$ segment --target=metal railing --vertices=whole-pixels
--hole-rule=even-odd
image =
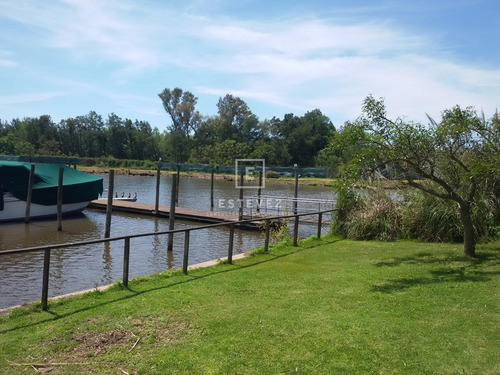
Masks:
[[[244,209],[247,209],[247,213],[252,219],[255,215],[266,215],[270,214],[279,215],[284,215],[290,212],[296,213],[294,210],[296,206],[298,212],[314,214],[316,212],[333,209],[336,204],[335,200],[309,198],[299,198],[268,195],[260,195],[256,196],[243,196],[243,205]],[[256,217],[263,217],[261,216],[255,216]]]
[[[232,222],[225,222],[201,226],[163,231],[137,234],[90,240],[58,244],[53,244],[41,246],[0,251],[0,257],[8,255],[33,252],[44,252],[41,301],[42,309],[46,311],[48,307],[49,274],[50,270],[50,256],[52,250],[75,247],[86,245],[114,242],[124,240],[124,246],[123,271],[122,284],[128,288],[129,276],[130,244],[130,240],[134,238],[163,235],[172,235],[176,233],[184,233],[185,238],[184,243],[183,266],[182,267],[184,274],[188,274],[189,245],[190,233],[194,231],[225,226],[229,226],[228,263],[232,263],[234,235],[234,229],[244,224],[252,222],[260,222],[265,223],[265,234],[264,251],[268,252],[271,223],[278,220],[294,218],[293,246],[297,246],[298,236],[299,216],[318,215],[317,238],[321,237],[322,220],[323,214],[335,211],[337,209],[331,209],[322,211],[303,213],[293,215],[271,216],[260,218],[250,219]]]

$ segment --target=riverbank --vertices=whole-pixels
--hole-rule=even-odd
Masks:
[[[106,292],[95,291],[79,297],[51,302],[49,312],[41,312],[38,307],[13,312],[7,317],[0,317],[0,373],[5,374],[31,373],[35,370],[77,374],[92,373],[108,374],[169,373],[189,374],[222,373],[470,373],[492,374],[500,372],[497,354],[500,321],[497,307],[500,294],[499,242],[478,245],[478,259],[461,256],[461,244],[424,244],[410,241],[392,242],[348,241],[327,235],[322,240],[310,239],[299,243],[299,247],[278,244],[267,254],[258,254],[235,262],[191,271],[188,276],[176,271],[132,280],[128,289],[117,284]]]
[[[335,179],[331,178],[300,177],[298,181],[300,185],[333,187]],[[145,176],[156,176],[157,171],[153,170],[136,169],[122,168],[114,168],[116,175]],[[398,180],[382,180],[377,182],[386,189],[396,189],[409,187],[406,181]],[[84,172],[92,174],[107,174],[111,168],[78,166],[78,169]],[[184,177],[206,179],[211,179],[211,174],[202,172],[187,172],[181,171],[180,175]],[[295,177],[289,177],[269,178],[268,176],[267,181],[275,183],[291,184],[295,184]],[[234,181],[235,177],[234,174],[230,174],[214,173],[214,179],[219,180]],[[177,173],[173,171],[165,171],[160,171],[161,176],[167,176]],[[373,185],[369,182],[365,184],[358,184],[360,188],[361,188]]]

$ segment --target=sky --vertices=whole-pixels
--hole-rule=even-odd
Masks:
[[[500,104],[500,0],[310,0],[306,1],[288,0],[183,0],[0,0],[0,120],[50,115],[54,122],[94,111],[106,118],[111,112],[123,118],[146,121],[163,132],[171,124],[158,95],[165,88],[179,88],[191,92],[198,98],[197,109],[205,116],[216,116],[218,99],[228,94],[240,97],[260,119],[281,118],[290,112],[298,116],[318,108],[338,127],[360,115],[363,99],[369,95],[385,99],[389,117],[403,117],[409,121],[428,123],[426,113],[438,120],[443,110],[455,106],[471,106],[491,117]]]

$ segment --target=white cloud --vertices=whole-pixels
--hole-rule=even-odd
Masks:
[[[228,93],[276,108],[275,116],[282,110],[294,112],[318,108],[335,119],[353,119],[359,114],[362,100],[369,94],[385,97],[390,111],[396,115],[407,115],[409,119],[425,121],[425,112],[438,116],[440,111],[456,104],[481,106],[486,112],[495,110],[500,86],[500,70],[483,68],[452,60],[451,54],[444,54],[431,36],[414,35],[409,29],[402,30],[382,21],[362,22],[288,14],[272,22],[203,13],[204,2],[190,2],[182,9],[156,2],[63,0],[50,2],[25,0],[1,1],[0,14],[27,26],[35,40],[55,52],[64,51],[96,75],[97,82],[82,82],[96,88],[107,87],[101,95],[123,105],[137,108],[137,112],[162,115],[156,94],[146,97],[138,93],[139,87],[127,87],[130,81],[138,82],[137,76],[147,77],[148,95],[159,84],[157,91],[173,82],[180,87],[196,87],[195,95],[223,96]],[[0,53],[0,67],[16,63]],[[74,85],[59,84],[59,86],[75,92]],[[77,72],[81,65],[76,63],[70,68]],[[60,82],[59,77],[54,77],[54,82]],[[46,69],[41,75],[47,77]],[[185,75],[175,76],[180,71]]]
[[[18,95],[8,95],[0,96],[0,105],[12,104],[25,103],[33,102],[42,101],[54,98],[59,96],[63,96],[67,94],[66,92],[41,92],[39,93],[34,93]]]

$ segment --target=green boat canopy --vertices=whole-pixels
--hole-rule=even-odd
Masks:
[[[32,203],[44,205],[53,205],[57,204],[57,195],[59,168],[63,166],[63,204],[90,201],[98,198],[99,194],[103,193],[103,182],[102,178],[93,176],[65,166],[57,164],[48,164],[36,163],[33,183],[32,196]],[[9,161],[0,161],[0,189],[10,192],[17,198],[25,201],[27,197],[30,171],[32,163]]]

